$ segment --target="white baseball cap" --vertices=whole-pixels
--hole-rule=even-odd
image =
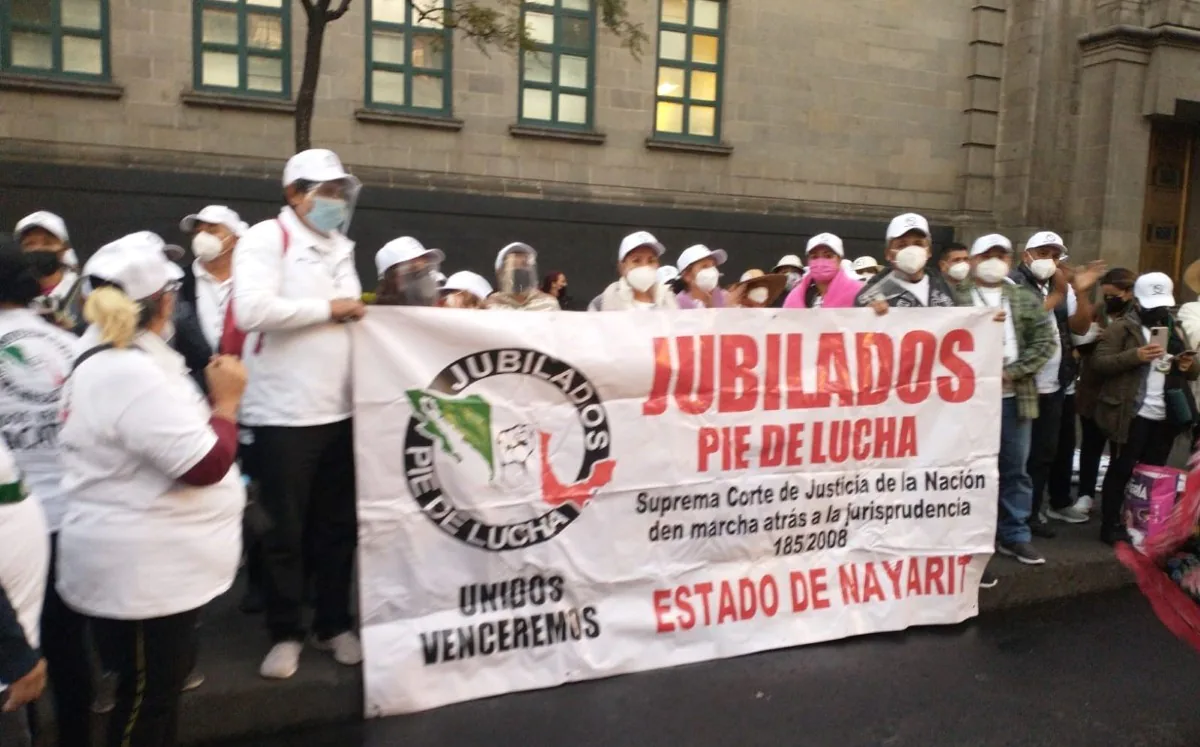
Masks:
[[[1139,305],[1146,310],[1164,307],[1175,307],[1175,300],[1173,294],[1174,286],[1169,276],[1160,272],[1153,272],[1138,277],[1133,288],[1134,295]]]
[[[800,270],[804,266],[800,258],[796,255],[786,255],[780,258],[773,270],[777,270],[783,267],[793,267]]]
[[[998,246],[1010,253],[1014,250],[1011,241],[1005,236],[998,234],[989,234],[976,239],[969,252],[969,256],[973,257],[981,255]]]
[[[662,285],[666,285],[679,277],[679,273],[676,267],[672,265],[661,265],[656,272],[657,282]]]
[[[197,213],[186,216],[180,223],[180,230],[190,234],[194,229],[197,223],[226,226],[235,236],[241,237],[249,227],[240,218],[237,212],[223,205],[208,205]]]
[[[839,258],[844,257],[844,249],[842,240],[834,234],[830,233],[821,233],[814,236],[807,242],[806,249],[806,255],[810,253],[815,249],[821,246],[825,246],[832,250]]]
[[[433,276],[435,281],[439,288],[443,287],[447,281],[447,276],[440,271],[434,271]]]
[[[493,293],[493,288],[487,280],[478,274],[470,271],[459,271],[449,277],[441,289],[443,293],[462,291],[470,292],[482,301]]]
[[[40,228],[50,233],[64,243],[69,243],[69,235],[64,220],[56,214],[46,211],[37,211],[21,219],[15,226],[14,233],[18,239],[24,233],[33,228]]]
[[[345,180],[349,180],[356,185],[360,185],[359,180],[347,172],[339,158],[333,151],[325,149],[309,149],[293,155],[285,166],[282,182],[285,187],[301,180],[317,183]]]
[[[530,245],[520,242],[514,242],[507,245],[501,249],[496,258],[495,265],[496,272],[500,271],[508,254],[515,252],[521,252],[531,254],[536,259],[537,253]]]
[[[388,269],[398,264],[424,257],[433,262],[441,263],[444,259],[444,255],[439,249],[427,249],[415,238],[405,236],[393,240],[384,245],[376,254],[375,259],[378,277],[382,278]]]
[[[629,253],[636,249],[646,246],[653,248],[660,258],[666,251],[664,245],[660,242],[650,233],[646,231],[638,231],[625,236],[620,244],[618,255],[618,261],[623,261]]]
[[[852,267],[855,272],[860,272],[863,270],[871,269],[882,270],[881,266],[875,258],[868,256],[864,256],[855,259],[852,264]]]
[[[1027,242],[1025,246],[1025,251],[1044,246],[1056,246],[1061,250],[1064,257],[1066,256],[1067,250],[1064,242],[1061,236],[1056,233],[1049,231],[1044,231],[1033,234]]]
[[[79,261],[77,256],[73,249],[67,249],[62,258],[62,264],[71,270],[78,271],[79,267]]]
[[[890,223],[887,229],[886,236],[886,240],[890,241],[904,235],[909,232],[915,230],[923,233],[926,237],[930,237],[930,229],[927,220],[921,215],[914,213],[906,213],[895,217]]]
[[[167,258],[164,240],[153,232],[143,231],[125,236],[102,247],[93,254],[83,268],[83,274],[90,279],[99,279],[117,286],[132,299],[140,300],[150,297],[164,289],[169,284],[180,279],[183,274],[180,268]],[[93,285],[89,281],[88,290]]]
[[[727,255],[725,251],[720,249],[712,250],[702,244],[698,244],[687,248],[681,254],[677,263],[677,267],[680,273],[684,272],[689,267],[694,264],[707,258],[711,258],[715,261],[716,265],[723,265],[727,259]]]

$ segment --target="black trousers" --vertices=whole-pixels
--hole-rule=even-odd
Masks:
[[[1107,437],[1093,419],[1081,416],[1079,420],[1081,432],[1080,443],[1080,458],[1078,495],[1095,497],[1098,486],[1099,465],[1108,441]]]
[[[49,576],[46,589],[40,626],[42,651],[47,662],[50,688],[53,694],[59,747],[88,747],[93,693],[93,678],[88,633],[88,618],[66,606],[56,590],[56,570],[58,533],[51,534],[51,554]]]
[[[29,708],[22,708],[13,712],[7,713],[0,712],[0,747],[31,747],[33,743],[28,718]],[[4,702],[6,696],[0,695],[0,705]]]
[[[1103,530],[1114,530],[1121,526],[1125,490],[1134,469],[1139,464],[1161,466],[1167,463],[1175,438],[1180,431],[1179,427],[1164,421],[1154,421],[1136,416],[1131,423],[1126,443],[1119,446],[1114,445],[1112,457],[1103,483],[1102,494],[1102,512]]]
[[[1027,462],[1027,470],[1033,486],[1033,495],[1031,521],[1038,520],[1051,472],[1059,447],[1064,395],[1061,388],[1057,393],[1039,395],[1038,410],[1038,417],[1033,421],[1030,452]]]
[[[115,707],[109,718],[105,747],[171,747],[176,744],[179,703],[183,684],[194,663],[195,651],[195,636],[200,610],[196,609],[173,615],[145,620],[115,620],[100,618],[91,619],[104,660],[114,667],[119,677],[116,692]]]
[[[1074,470],[1074,457],[1076,445],[1076,425],[1075,394],[1063,395],[1060,419],[1058,442],[1054,459],[1049,472],[1048,487],[1051,505],[1055,509],[1062,509],[1073,505],[1071,489]]]
[[[260,499],[271,522],[263,537],[263,588],[266,599],[266,621],[273,642],[303,639],[302,609],[305,598],[306,564],[311,570],[315,585],[314,634],[325,639],[354,628],[350,599],[357,538],[356,499],[352,420],[332,424],[302,427],[256,427],[254,431]]]

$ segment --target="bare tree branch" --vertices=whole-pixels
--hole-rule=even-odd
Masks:
[[[326,17],[328,21],[334,21],[339,19],[346,14],[350,6],[351,0],[340,0],[340,3],[336,10],[328,12]]]

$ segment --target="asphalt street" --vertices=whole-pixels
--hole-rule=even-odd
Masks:
[[[624,747],[861,747],[1194,747],[1200,743],[1200,658],[1163,629],[1136,591],[1127,590],[986,615],[982,620],[955,628],[913,631],[780,651],[471,702],[411,716],[233,743],[222,747],[476,747]]]

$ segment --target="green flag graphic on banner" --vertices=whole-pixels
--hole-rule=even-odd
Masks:
[[[490,404],[479,395],[470,395],[461,399],[448,398],[436,393],[418,389],[407,390],[415,415],[421,420],[427,436],[440,442],[444,452],[460,462],[462,458],[454,449],[452,443],[441,428],[450,427],[457,431],[467,445],[477,451],[487,464],[490,476],[494,476]]]

